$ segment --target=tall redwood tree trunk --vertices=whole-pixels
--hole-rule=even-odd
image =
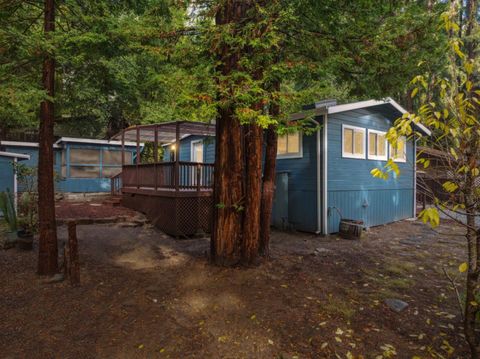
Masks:
[[[227,266],[239,263],[241,252],[240,244],[242,237],[241,233],[242,229],[242,213],[241,209],[243,197],[243,187],[242,174],[243,170],[242,141],[242,129],[240,123],[233,117],[232,113],[226,110],[221,110],[219,120],[216,126],[216,156],[214,178],[214,203],[215,207],[214,211],[213,228],[211,240],[211,256],[214,264]]]
[[[245,127],[245,159],[246,163],[245,180],[245,204],[243,229],[242,252],[242,259],[245,264],[253,264],[258,257],[259,246],[261,197],[262,187],[262,155],[263,133],[262,128],[255,124],[251,124]]]
[[[233,90],[234,84],[231,75],[236,71],[240,70],[239,62],[242,55],[242,49],[234,47],[230,44],[225,42],[215,46],[219,63],[217,69],[221,76],[219,86],[222,90],[219,94],[219,101],[223,104],[220,108],[216,126],[216,138],[214,184],[214,213],[211,243],[211,258],[214,263],[220,265],[230,265],[238,263],[241,259],[242,251],[242,231],[244,182],[242,177],[244,168],[243,129],[239,122],[235,117],[235,105],[230,94]],[[218,7],[216,15],[216,24],[222,31],[228,23],[232,26],[234,33],[238,33],[238,28],[246,16],[248,10],[252,8],[252,1],[224,0]]]
[[[39,142],[38,180],[39,234],[39,249],[38,274],[43,275],[52,275],[58,271],[58,254],[55,215],[54,180],[53,157],[54,127],[54,103],[48,99],[41,102],[40,111]],[[43,73],[42,80],[43,86],[49,96],[54,98],[55,61],[52,54],[47,54],[43,63]],[[47,38],[50,32],[55,31],[55,5],[54,0],[45,0],[44,7],[45,11],[44,18],[44,31]]]

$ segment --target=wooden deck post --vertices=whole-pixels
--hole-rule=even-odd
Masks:
[[[68,266],[67,271],[68,275],[71,285],[76,286],[80,284],[80,273],[78,251],[78,242],[76,232],[76,221],[69,221],[68,224]]]
[[[158,174],[157,170],[158,154],[158,125],[155,125],[154,128],[154,150],[153,148],[154,154],[154,183],[155,191],[158,191]]]
[[[140,154],[140,147],[139,143],[140,137],[140,129],[138,125],[136,125],[136,182],[137,188],[140,188],[139,174]]]
[[[180,169],[179,165],[180,145],[180,124],[178,121],[176,124],[176,132],[175,153],[175,190],[179,192],[179,182],[180,178],[179,169]]]
[[[201,184],[201,166],[199,162],[196,166],[196,178],[197,192],[200,192]]]
[[[180,123],[176,121],[176,131],[175,154],[175,165],[174,169],[175,173],[175,191],[177,192],[179,191],[180,171],[179,161],[180,151]],[[179,236],[179,199],[175,197],[175,229],[176,237],[178,240]]]
[[[122,170],[125,163],[125,131],[123,128],[121,136],[121,148],[122,154],[121,152],[122,159],[121,157],[122,165]]]

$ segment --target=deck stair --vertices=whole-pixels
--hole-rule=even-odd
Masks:
[[[111,196],[103,201],[102,203],[105,205],[109,205],[113,207],[120,206],[122,198],[121,195],[113,195],[115,196]]]

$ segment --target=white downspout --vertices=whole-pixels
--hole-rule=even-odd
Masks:
[[[17,175],[17,159],[15,156],[14,161],[14,179],[13,188],[14,204],[15,212],[17,212],[18,208],[18,201],[17,194],[18,190]]]
[[[324,235],[328,235],[328,109],[324,115],[323,138],[323,175],[322,188],[323,206],[322,211],[323,215],[323,219],[322,234]]]
[[[414,159],[413,164],[413,182],[414,187],[413,196],[413,207],[412,218],[416,218],[416,211],[417,191],[417,164],[416,160],[417,156],[416,150],[417,152],[417,139],[414,139],[413,146],[413,155]]]
[[[322,215],[321,211],[322,199],[322,195],[321,172],[321,146],[320,142],[321,136],[320,132],[321,130],[319,127],[316,133],[316,152],[317,162],[316,160],[317,184],[317,229],[315,233],[318,234],[322,233]],[[311,120],[316,126],[320,127],[320,124],[318,121],[312,118]]]

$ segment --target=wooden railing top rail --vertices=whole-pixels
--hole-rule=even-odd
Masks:
[[[155,163],[135,164],[124,165],[123,167],[126,168],[131,168],[142,167],[146,167],[163,166],[171,165],[174,166],[176,162],[157,162]],[[206,167],[214,167],[214,164],[212,163],[192,162],[188,161],[179,161],[179,165],[198,165]]]

